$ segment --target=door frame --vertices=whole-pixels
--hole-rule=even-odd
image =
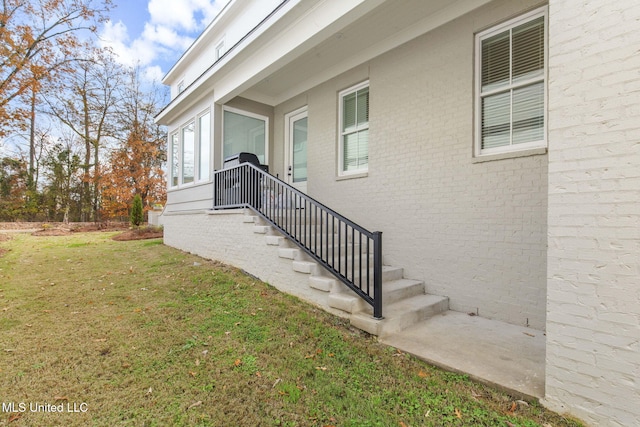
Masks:
[[[284,164],[285,168],[285,178],[286,182],[295,188],[307,194],[307,181],[295,183],[293,181],[293,177],[292,170],[288,169],[293,167],[292,163],[293,161],[293,149],[292,132],[293,124],[297,121],[308,116],[308,106],[305,106],[285,114],[285,118],[284,122],[285,128],[284,136],[285,146],[284,148],[285,160]],[[308,142],[308,129],[307,131],[307,144]]]

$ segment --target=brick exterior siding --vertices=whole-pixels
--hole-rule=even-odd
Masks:
[[[590,424],[602,426],[636,426],[640,417],[640,79],[640,4],[632,0],[614,2],[551,0],[550,5],[550,60],[549,109],[550,114],[548,296],[546,389],[546,404],[557,411],[570,411]]]

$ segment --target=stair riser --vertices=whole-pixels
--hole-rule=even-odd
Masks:
[[[405,329],[417,323],[421,322],[445,311],[448,310],[448,299],[444,299],[439,303],[423,307],[415,311],[409,312],[403,315],[397,316],[383,323],[379,333],[379,337],[387,336]]]

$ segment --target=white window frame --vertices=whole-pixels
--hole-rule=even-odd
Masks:
[[[371,95],[370,82],[367,80],[358,84],[343,90],[339,92],[338,113],[338,177],[348,177],[356,175],[368,174],[368,166],[359,169],[348,171],[344,169],[344,139],[346,135],[359,132],[370,129],[370,120],[367,121],[366,125],[358,126],[353,130],[348,132],[343,131],[344,125],[343,121],[344,119],[344,99],[346,96],[365,88],[369,88],[369,96]]]
[[[169,142],[168,185],[168,189],[177,189],[191,186],[212,181],[211,180],[213,169],[213,126],[211,110],[207,109],[169,132]],[[184,182],[184,129],[193,124],[194,132],[194,148],[193,159],[194,163],[193,168],[194,173],[193,180],[189,182]],[[210,148],[209,159],[209,172],[208,176],[200,178],[201,160],[201,144],[204,142],[208,143]],[[201,118],[207,115],[209,113],[209,141],[201,141]],[[173,183],[173,172],[175,171],[177,175],[177,184]],[[172,151],[175,144],[176,152]]]
[[[180,185],[181,168],[180,153],[180,139],[179,128],[169,133],[169,150],[170,160],[169,165],[168,188],[178,188]],[[174,170],[176,175],[176,183],[173,182],[174,174]]]
[[[196,170],[198,162],[197,159],[197,124],[195,119],[191,119],[182,126],[180,128],[179,138],[180,140],[179,147],[180,145],[180,168],[179,183],[181,187],[187,186],[191,186],[195,183],[197,176],[197,170]],[[193,126],[193,175],[190,182],[185,182],[184,170],[185,163],[184,152],[185,154],[184,135],[185,129],[189,127],[189,126]]]
[[[216,61],[222,57],[226,52],[225,47],[225,39],[224,37],[216,43],[215,48],[215,59]]]
[[[479,157],[509,153],[517,153],[529,150],[535,150],[547,147],[548,109],[548,89],[547,85],[548,63],[548,6],[543,6],[498,25],[476,34],[475,41],[475,86],[474,107],[475,121],[474,156]],[[523,82],[511,83],[506,87],[482,93],[482,41],[488,38],[509,30],[533,20],[544,16],[544,69],[541,77],[537,77]],[[543,139],[525,143],[515,144],[511,143],[505,146],[482,149],[482,101],[483,97],[507,91],[541,82],[544,88]],[[511,110],[514,102],[510,102]],[[509,123],[514,124],[511,118]]]
[[[269,164],[269,155],[270,141],[269,137],[270,133],[270,128],[269,117],[263,115],[232,107],[227,106],[223,106],[222,119],[222,127],[221,131],[222,137],[220,143],[220,147],[224,162],[224,132],[225,126],[224,121],[225,111],[261,120],[265,121],[265,155],[264,164],[267,165]]]
[[[212,141],[213,131],[212,115],[210,110],[207,110],[200,113],[196,118],[196,130],[195,153],[196,162],[195,171],[195,182],[201,183],[211,181],[211,177],[213,161],[213,145]],[[208,161],[209,167],[209,171],[208,175],[203,177],[201,176],[202,156],[202,147],[203,143],[209,144],[209,157]],[[209,115],[209,137],[208,141],[203,141],[202,137],[201,120],[207,115]]]

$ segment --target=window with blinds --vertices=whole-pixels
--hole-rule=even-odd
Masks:
[[[340,93],[340,104],[341,108],[340,119],[341,138],[340,141],[340,174],[346,174],[366,171],[368,167],[369,147],[369,92],[368,81],[355,86]]]
[[[545,35],[546,7],[479,34],[476,41],[478,62],[477,75],[477,146],[476,154],[492,154],[546,146],[546,111],[545,104],[546,48]]]

